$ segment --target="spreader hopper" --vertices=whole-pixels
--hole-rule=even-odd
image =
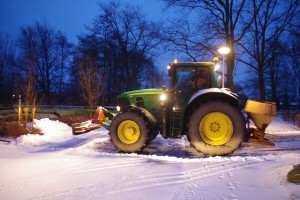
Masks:
[[[274,144],[268,140],[264,138],[265,134],[265,131],[268,126],[272,121],[276,115],[276,103],[272,102],[262,101],[248,100],[244,109],[247,113],[249,115],[248,120],[248,130],[250,137],[248,141],[253,143],[269,145],[274,146]],[[249,126],[249,117],[257,128],[258,129],[250,128]]]

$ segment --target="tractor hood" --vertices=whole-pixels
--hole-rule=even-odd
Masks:
[[[137,90],[126,92],[117,96],[117,104],[120,108],[125,107],[131,106],[142,107],[148,110],[159,110],[160,108],[160,97],[164,90],[160,89],[145,89],[143,90]]]
[[[155,89],[151,89],[135,90],[127,92],[124,93],[117,96],[117,98],[124,98],[141,97],[146,97],[151,96],[155,95],[154,96],[158,95],[158,96],[162,93],[162,89],[161,89],[153,88]]]

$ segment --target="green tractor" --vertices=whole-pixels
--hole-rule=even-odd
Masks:
[[[211,62],[198,62],[184,63],[174,62],[168,66],[168,70],[170,79],[170,88],[162,87],[162,89],[149,89],[130,91],[117,96],[117,103],[118,113],[113,118],[109,127],[109,133],[112,142],[116,148],[123,152],[139,152],[151,142],[160,133],[163,138],[182,138],[185,134],[191,145],[198,151],[208,155],[220,155],[229,154],[236,150],[242,143],[247,132],[245,119],[239,108],[239,103],[237,95],[225,88],[218,88],[214,73],[215,63]]]

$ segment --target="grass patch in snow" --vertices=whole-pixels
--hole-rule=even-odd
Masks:
[[[300,183],[300,163],[299,165],[295,165],[293,169],[292,170],[288,172],[287,177],[288,181],[294,183]]]
[[[89,110],[79,110],[73,109],[75,110],[57,110],[54,112],[57,116],[62,117],[77,116],[89,116]]]

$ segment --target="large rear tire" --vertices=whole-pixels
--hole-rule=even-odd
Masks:
[[[227,103],[221,102],[208,102],[195,109],[195,110],[191,115],[188,125],[188,130],[187,137],[192,146],[197,150],[207,155],[222,155],[229,154],[236,150],[239,147],[243,140],[246,130],[244,118],[241,112],[235,107]]]
[[[112,143],[114,144],[116,148],[123,152],[129,152],[127,153],[137,152],[141,151],[145,146],[148,139],[148,134],[149,130],[148,130],[146,121],[138,113],[132,112],[125,112],[120,114],[115,118],[114,118],[111,124],[110,132],[109,132],[111,139]]]

